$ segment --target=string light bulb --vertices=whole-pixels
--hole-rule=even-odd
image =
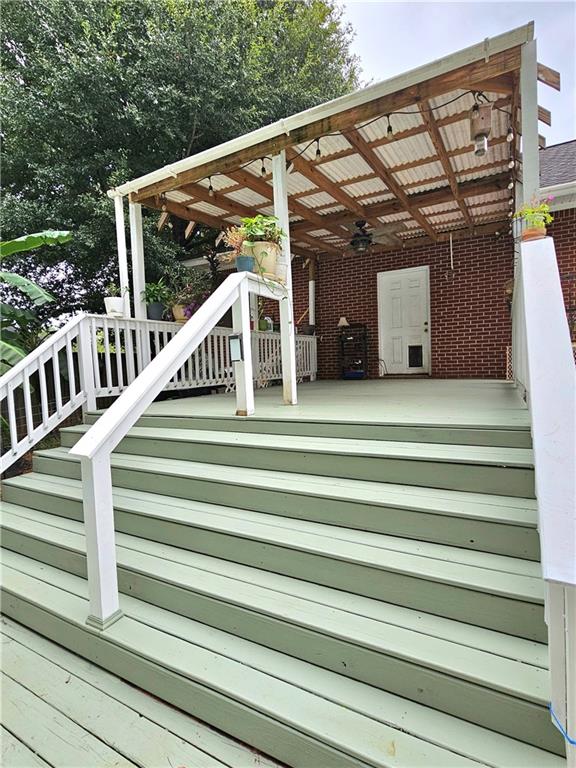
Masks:
[[[473,120],[479,116],[479,106],[477,101],[475,100],[474,104],[471,111],[471,116]]]
[[[390,116],[391,115],[386,115],[388,123],[387,130],[387,139],[389,140],[392,138],[393,134],[393,129],[391,125]]]
[[[510,191],[511,190],[514,188],[514,181],[515,180],[511,179],[508,184],[507,187]]]
[[[510,143],[514,140],[514,134],[513,130],[511,126],[509,126],[507,132],[506,136],[506,140],[509,144]]]
[[[511,158],[508,163],[508,169],[512,170],[513,169],[515,168],[515,160],[512,158]]]
[[[321,158],[320,139],[318,138],[317,137],[316,142],[317,145],[315,153],[315,157],[317,161]]]
[[[214,191],[211,180],[211,177],[209,177],[209,182],[208,193],[211,198],[215,197],[214,196]]]
[[[514,197],[510,197],[508,200],[508,203],[511,208],[514,204]]]
[[[266,176],[266,170],[264,162],[264,158],[261,158],[261,167],[260,172],[262,177]]]

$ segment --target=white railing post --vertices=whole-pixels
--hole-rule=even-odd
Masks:
[[[291,251],[290,247],[286,157],[285,149],[273,157],[272,162],[274,206],[274,210],[280,226],[286,234],[282,242],[282,258],[281,263],[288,295],[280,300],[280,316],[283,392],[284,402],[288,404],[297,404],[297,387],[295,341],[295,327],[293,313],[293,302],[291,268]]]
[[[81,387],[85,394],[86,398],[83,408],[83,416],[87,412],[95,411],[97,407],[95,389],[94,360],[96,357],[93,353],[92,344],[96,344],[96,339],[92,337],[89,320],[85,317],[80,324],[78,336],[78,350],[80,379]]]
[[[133,288],[134,317],[137,319],[146,319],[146,306],[142,296],[145,286],[144,246],[143,241],[142,218],[142,209],[140,204],[129,202],[130,234]]]
[[[116,231],[119,274],[119,283],[124,305],[124,317],[130,317],[130,303],[129,280],[126,238],[123,197],[117,194],[114,198]]]
[[[234,333],[241,335],[243,352],[243,361],[234,363],[236,387],[236,415],[241,416],[253,415],[254,411],[254,397],[252,353],[250,326],[250,309],[247,283],[243,282],[240,286],[239,295],[232,308]]]
[[[112,485],[110,457],[109,452],[102,450],[91,458],[81,457],[83,497],[89,602],[89,614],[87,624],[103,631],[122,615],[119,606],[116,557]]]
[[[536,39],[522,44],[521,49],[520,85],[522,149],[522,185],[521,192],[524,203],[528,203],[531,199],[538,196],[540,192],[539,171],[538,116],[537,75],[537,52]]]

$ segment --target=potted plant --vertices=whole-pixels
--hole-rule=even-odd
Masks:
[[[162,320],[166,311],[166,307],[171,297],[171,293],[169,288],[164,282],[163,277],[156,283],[146,283],[144,291],[142,293],[142,297],[147,305],[147,317],[151,320]]]
[[[244,227],[230,227],[225,233],[224,237],[224,241],[232,250],[223,255],[225,261],[234,261],[238,272],[243,271],[254,272],[255,261],[254,254],[248,252],[243,249],[245,241],[245,236]]]
[[[120,318],[124,318],[124,299],[120,288],[116,283],[112,282],[106,286],[106,295],[104,299],[105,307],[107,315],[111,317]]]
[[[521,235],[521,239],[525,241],[542,238],[546,236],[546,225],[553,221],[553,217],[550,213],[550,207],[549,203],[554,199],[553,196],[549,196],[544,200],[534,199],[520,208],[514,215],[514,219],[519,219],[524,222],[524,228]]]
[[[277,267],[281,241],[285,234],[278,224],[278,219],[273,216],[258,215],[252,218],[243,218],[240,230],[244,238],[242,246],[243,253],[254,257],[256,267],[255,271],[263,276],[278,279],[278,272]]]
[[[189,271],[187,282],[171,294],[171,305],[172,313],[176,322],[185,323],[196,311],[208,297],[211,292],[211,277],[209,271],[198,268]]]

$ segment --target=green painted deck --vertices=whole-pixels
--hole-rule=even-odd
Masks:
[[[143,768],[219,768],[223,766],[241,768],[278,768],[278,763],[235,741],[179,710],[168,705],[9,619],[3,617],[0,629],[2,646],[2,765],[6,768],[120,768],[135,766]]]
[[[277,386],[255,391],[256,409],[254,416],[247,418],[386,424],[405,424],[469,426],[523,429],[529,427],[529,414],[525,404],[512,382],[496,380],[448,380],[419,378],[354,381],[319,381],[300,384],[298,388],[298,406],[283,405],[281,387]],[[174,399],[153,403],[146,413],[155,416],[228,417],[235,414],[235,394],[219,394],[210,396]]]

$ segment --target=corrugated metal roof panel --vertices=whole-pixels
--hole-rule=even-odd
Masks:
[[[306,177],[297,171],[293,170],[288,174],[287,179],[288,194],[293,195],[315,189],[316,185]]]
[[[208,214],[211,216],[218,217],[229,216],[230,214],[224,210],[214,205],[209,204],[201,201],[196,201],[189,206],[189,210],[197,210]]]
[[[440,226],[444,224],[457,221],[462,222],[464,221],[462,214],[459,210],[449,212],[427,217],[430,223],[436,226]]]
[[[178,190],[166,192],[166,197],[167,199],[184,205],[188,205],[193,199],[187,194]]]
[[[388,214],[384,216],[378,217],[378,220],[384,223],[400,222],[404,222],[412,218],[409,213],[405,211],[401,211],[396,213]]]
[[[387,188],[383,181],[379,178],[372,178],[346,185],[341,188],[349,195],[356,198],[357,198],[379,192],[387,191]]]
[[[382,202],[385,202],[394,199],[394,195],[390,193],[383,193],[378,195],[370,196],[365,198],[359,199],[360,205],[367,206]]]
[[[320,148],[322,157],[327,157],[331,155],[343,151],[352,147],[343,135],[338,134],[320,137]],[[309,142],[297,146],[295,150],[305,158],[314,161],[316,158],[316,141],[314,141],[308,146]]]
[[[392,114],[390,117],[390,123],[394,132],[399,133],[421,125],[423,122],[421,117],[417,110],[408,108],[401,113]],[[383,116],[377,120],[358,129],[360,133],[367,141],[376,141],[387,136],[388,120]]]
[[[221,190],[237,184],[234,180],[224,175],[216,174],[214,176],[200,180],[197,184],[208,189],[211,181],[212,186],[215,191]]]
[[[443,165],[438,161],[397,172],[394,175],[396,180],[401,184],[414,183],[419,181],[426,182],[426,179],[440,177],[443,173]],[[433,182],[437,184],[439,182]]]
[[[427,133],[423,133],[397,141],[383,144],[373,150],[376,154],[384,163],[388,167],[394,167],[419,160],[435,156],[436,154],[434,147]]]
[[[317,211],[320,215],[325,215],[338,212],[342,212],[347,210],[343,205],[337,204],[339,205],[329,206]]]
[[[459,209],[459,204],[455,200],[451,200],[444,203],[438,204],[421,209],[421,212],[425,215],[433,215]]]
[[[233,200],[249,207],[260,208],[264,205],[268,204],[270,202],[265,197],[254,191],[244,187],[243,189],[229,193],[228,197]],[[222,196],[221,201],[224,206],[226,197],[226,196]]]
[[[369,166],[363,158],[356,154],[325,163],[319,166],[319,169],[330,179],[335,182],[341,182],[356,178],[359,176],[366,176],[373,173],[373,169]]]
[[[417,194],[421,192],[437,189],[443,188],[447,186],[447,179],[444,177],[440,178],[436,178],[432,177],[428,182],[424,181],[420,184],[415,184],[410,187],[410,193],[408,196],[409,200],[413,194]]]
[[[320,191],[316,194],[307,196],[300,199],[300,203],[306,206],[306,207],[314,209],[324,205],[329,205],[336,202],[332,196],[326,192]]]

